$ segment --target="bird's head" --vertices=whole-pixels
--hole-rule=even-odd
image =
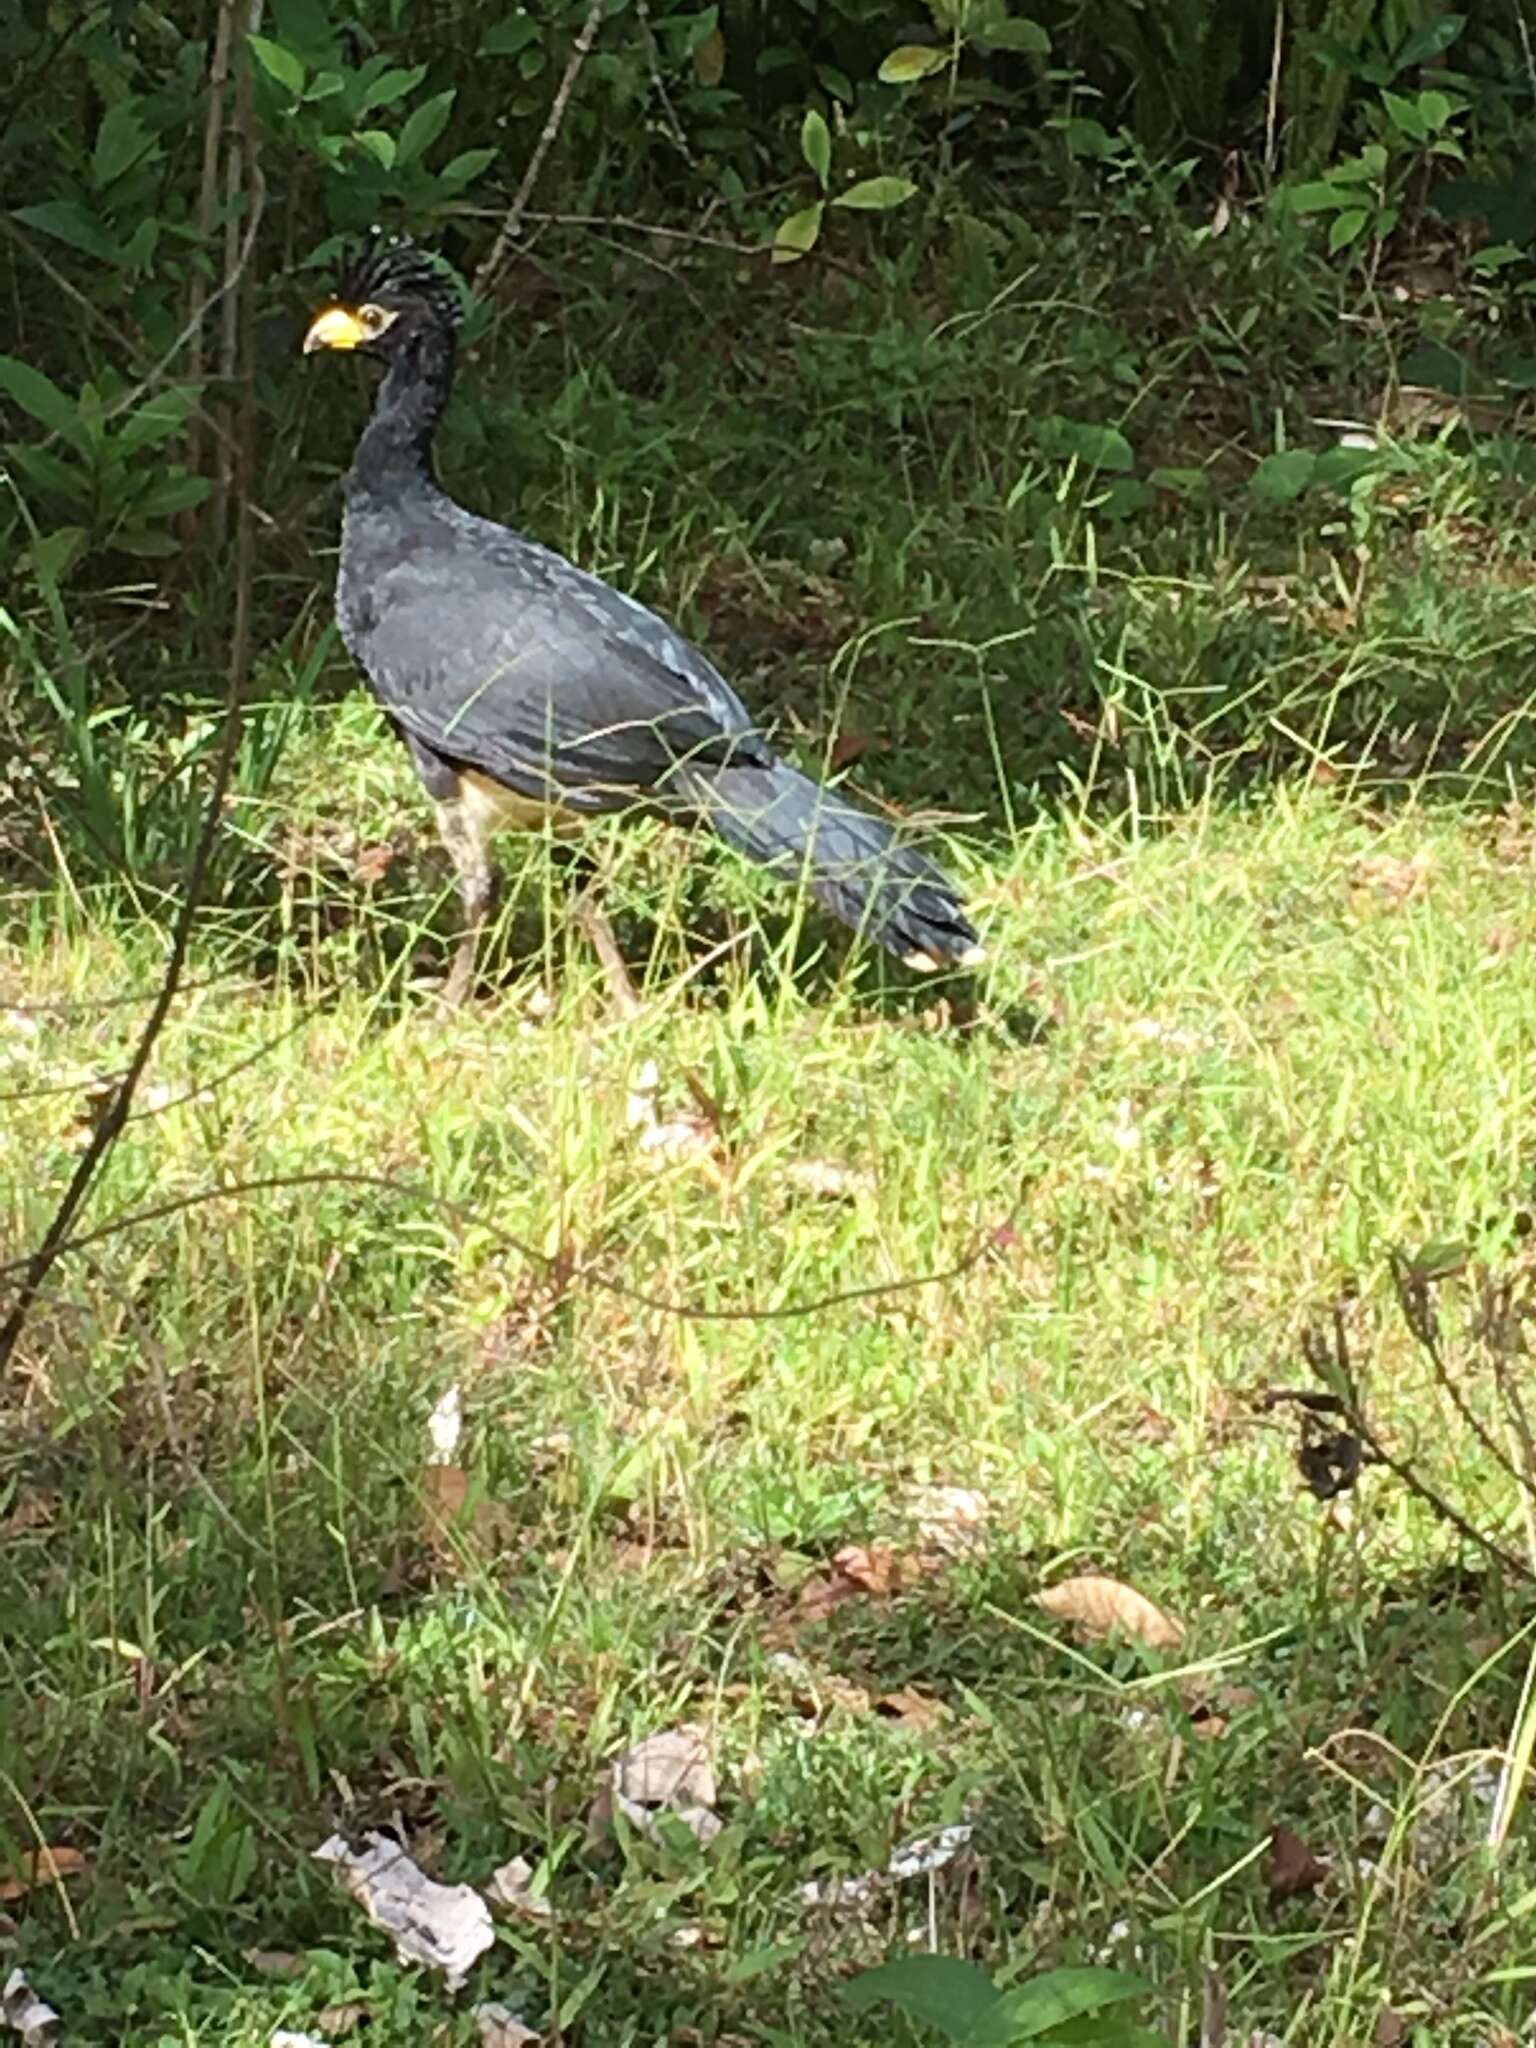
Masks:
[[[450,340],[461,319],[462,307],[457,287],[446,268],[406,238],[375,233],[343,263],[332,298],[310,321],[302,347],[306,355],[325,349],[364,353],[391,361],[406,352],[411,342],[431,333]]]

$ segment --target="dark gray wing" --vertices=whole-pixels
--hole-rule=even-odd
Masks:
[[[665,797],[679,763],[705,767],[772,760],[740,700],[706,658],[643,606],[556,555],[495,524],[461,513],[424,531],[344,547],[339,606],[344,637],[382,702],[404,731],[453,761],[474,767],[530,797],[555,796],[576,809],[609,810],[646,794]]]

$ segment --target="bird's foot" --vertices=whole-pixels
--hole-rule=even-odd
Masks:
[[[573,905],[573,919],[596,953],[607,982],[614,1007],[621,1019],[628,1020],[640,1014],[643,1005],[629,972],[610,922],[589,894],[582,894]]]
[[[456,1009],[465,1006],[473,990],[478,950],[475,935],[471,936],[463,940],[456,951],[447,977],[441,991],[441,999],[445,1006]]]

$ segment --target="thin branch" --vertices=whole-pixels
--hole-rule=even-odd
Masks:
[[[348,1169],[319,1169],[294,1174],[262,1176],[195,1191],[122,1215],[99,1227],[71,1236],[61,1232],[53,1248],[55,1257],[78,1251],[134,1229],[212,1203],[261,1193],[325,1187],[358,1187],[420,1201],[462,1226],[483,1234],[488,1242],[570,1282],[658,1313],[698,1323],[772,1323],[794,1321],[854,1303],[887,1299],[961,1279],[979,1266],[997,1243],[1000,1225],[985,1228],[964,1255],[948,1267],[887,1281],[867,1283],[775,1307],[708,1308],[652,1294],[594,1271],[569,1272],[569,1254],[547,1252],[508,1233],[483,1212],[443,1196],[423,1184]],[[30,1288],[31,1259],[0,1261],[0,1285],[21,1273],[20,1288]]]
[[[546,157],[561,128],[576,80],[595,40],[604,9],[604,0],[590,0],[588,12],[573,44],[567,64],[542,131],[513,200],[501,224],[488,254],[477,270],[473,281],[476,294],[482,293],[502,261],[507,248],[520,234],[523,218]]]
[[[234,768],[241,732],[241,693],[232,676],[226,702],[224,726],[199,837],[189,862],[181,908],[173,929],[170,956],[162,982],[126,1070],[80,1158],[39,1247],[21,1263],[24,1275],[0,1335],[0,1374],[12,1360],[37,1293],[71,1239],[71,1229],[102,1164],[128,1121],[133,1099],[179,989],[193,927],[201,902],[223,813],[224,796]],[[250,218],[234,270],[221,288],[224,293],[237,288],[249,262],[266,196],[258,166],[252,165]]]

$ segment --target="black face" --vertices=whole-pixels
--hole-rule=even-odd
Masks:
[[[389,360],[412,338],[433,330],[451,332],[458,324],[461,309],[457,290],[448,272],[408,240],[373,238],[345,264],[337,281],[335,299],[311,321],[303,346],[306,354],[325,348],[367,353]]]

